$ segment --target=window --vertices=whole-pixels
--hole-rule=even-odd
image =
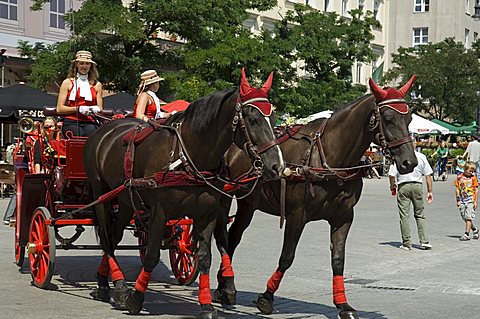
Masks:
[[[373,11],[374,18],[378,20],[377,16],[378,16],[379,9],[380,5],[380,0],[375,0],[374,3],[374,13]]]
[[[413,31],[413,46],[421,45],[424,44],[428,44],[428,28],[414,28]]]
[[[362,63],[357,63],[356,68],[356,83],[361,83],[361,75],[362,65],[363,67]]]
[[[469,47],[469,33],[470,33],[469,29],[465,29],[464,42],[464,47],[467,48]]]
[[[470,2],[469,0],[465,0],[465,13],[469,14],[470,12]]]
[[[50,27],[61,29],[65,29],[65,23],[64,19],[65,13],[65,0],[51,0],[50,5]]]
[[[326,12],[328,11],[330,6],[330,2],[329,0],[325,0],[324,7],[324,11]]]
[[[18,5],[17,0],[0,0],[0,18],[2,19],[6,19],[16,21],[18,20],[17,15]]]
[[[365,4],[365,0],[359,0],[358,7],[359,10],[363,12]]]
[[[348,0],[342,0],[342,4],[341,13],[342,16],[347,16],[348,12]]]
[[[473,42],[477,42],[478,38],[478,32],[474,32],[473,37]]]
[[[414,0],[414,12],[428,12],[429,10],[429,0]]]

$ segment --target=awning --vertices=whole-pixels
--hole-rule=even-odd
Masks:
[[[57,97],[40,90],[34,88],[22,83],[11,86],[0,89],[0,122],[9,122],[12,120],[15,122],[22,117],[43,118],[43,106],[56,106],[57,101]]]
[[[447,128],[450,132],[450,134],[461,134],[472,135],[476,134],[477,128],[476,129],[476,124],[468,125],[461,125],[457,123],[450,123],[437,119],[432,119],[431,121],[442,126]]]
[[[134,95],[124,92],[120,92],[103,98],[103,106],[105,109],[122,110],[133,110],[133,107],[136,100],[136,98]]]
[[[447,128],[433,122],[427,119],[422,117],[415,114],[412,114],[412,120],[408,127],[410,132],[412,133],[419,134],[448,134],[451,132]]]

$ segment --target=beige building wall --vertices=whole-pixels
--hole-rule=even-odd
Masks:
[[[391,53],[396,53],[399,47],[410,47],[421,42],[429,42],[434,43],[442,41],[448,37],[453,37],[457,41],[462,42],[468,49],[480,34],[480,22],[473,19],[475,0],[430,0],[428,11],[418,12],[418,6],[416,9],[414,4],[424,4],[424,0],[389,0],[389,18],[387,22],[386,28],[388,36],[387,47],[387,58],[385,66],[385,70],[392,67]],[[422,39],[417,38],[419,33],[422,37]],[[417,35],[416,40],[414,35],[416,32]],[[419,29],[423,29],[420,33]]]
[[[0,3],[0,52],[4,51],[3,56],[2,74],[0,81],[0,85],[8,86],[25,80],[25,70],[29,63],[27,60],[21,58],[17,48],[19,40],[27,41],[32,44],[39,42],[50,44],[68,39],[70,35],[69,26],[62,27],[62,11],[67,12],[72,8],[77,9],[81,7],[82,0],[57,0],[55,8],[53,4],[45,4],[42,10],[33,12],[30,8],[33,2],[32,0],[16,0],[18,1],[5,0]]]

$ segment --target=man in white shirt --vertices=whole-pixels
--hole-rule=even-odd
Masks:
[[[480,144],[479,139],[480,141],[480,136],[477,136],[477,138],[469,143],[465,152],[462,157],[467,159],[466,160],[473,161],[476,165],[476,177],[480,176]]]
[[[397,202],[400,218],[400,227],[402,238],[402,244],[400,248],[406,250],[411,250],[412,242],[409,224],[409,217],[410,201],[413,205],[414,211],[414,217],[416,221],[419,239],[421,248],[427,250],[433,248],[429,242],[426,232],[426,219],[424,213],[423,186],[423,176],[425,176],[427,188],[427,194],[426,198],[428,203],[433,202],[432,185],[432,175],[433,171],[425,155],[419,152],[415,151],[418,162],[418,164],[411,173],[402,175],[398,171],[395,164],[390,166],[389,175],[390,188],[393,195],[397,194]],[[413,140],[414,148],[416,147],[415,139]]]

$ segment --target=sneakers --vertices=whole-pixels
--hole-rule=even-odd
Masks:
[[[411,251],[411,247],[403,244],[400,246],[399,247],[400,249],[409,251],[410,249]]]
[[[477,227],[474,232],[473,230],[473,239],[474,239],[478,240],[479,238],[479,230]]]
[[[432,249],[432,245],[431,244],[427,242],[428,243],[422,243],[421,242],[420,247],[425,250],[429,250]]]
[[[460,239],[458,240],[463,241],[469,241],[470,239],[470,237],[468,235],[464,234],[460,237]]]
[[[10,223],[10,221],[9,220],[5,220],[3,221],[4,225],[9,225]]]

